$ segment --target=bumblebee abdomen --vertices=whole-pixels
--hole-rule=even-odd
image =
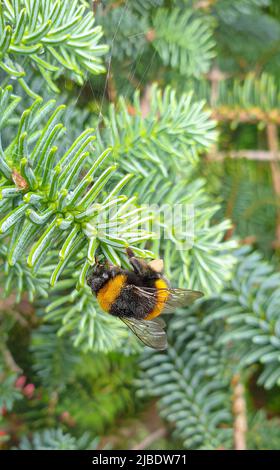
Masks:
[[[147,316],[150,311],[152,311],[155,305],[155,300],[153,297],[149,298],[145,297],[145,296],[141,290],[135,289],[135,285],[128,284],[121,290],[120,294],[116,300],[112,305],[110,309],[110,314],[123,317],[134,318],[139,320],[143,320]]]
[[[126,283],[127,277],[125,274],[120,273],[111,279],[108,280],[105,285],[100,288],[97,294],[97,299],[101,308],[107,312],[110,312],[112,306],[120,296],[121,292],[124,287]]]
[[[161,278],[155,280],[154,287],[156,287],[157,291],[157,297],[156,302],[154,306],[145,318],[145,320],[150,320],[160,315],[162,312],[164,308],[166,302],[169,296],[169,294],[168,290],[164,290],[169,287],[165,280]]]

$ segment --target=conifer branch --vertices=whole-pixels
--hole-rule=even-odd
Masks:
[[[189,76],[198,76],[209,71],[212,60],[215,56],[215,42],[213,38],[213,29],[211,25],[211,20],[205,16],[202,18],[195,16],[193,10],[189,9],[182,10],[174,8],[170,11],[163,8],[157,10],[156,14],[153,21],[155,32],[155,38],[152,43],[161,57],[164,64],[178,69],[181,74]]]
[[[112,145],[112,153],[124,174],[131,171],[138,176],[129,182],[125,190],[126,194],[131,197],[137,193],[139,204],[158,205],[152,215],[161,228],[161,237],[164,232],[167,239],[159,238],[152,243],[152,250],[164,256],[166,273],[170,277],[176,279],[176,283],[183,287],[191,287],[209,293],[222,289],[224,281],[230,277],[234,259],[230,253],[236,245],[233,241],[222,242],[222,234],[231,226],[227,220],[212,227],[210,221],[218,209],[218,204],[209,209],[206,182],[202,179],[192,179],[201,154],[209,149],[217,137],[214,128],[214,122],[209,119],[209,113],[204,107],[204,102],[194,102],[191,93],[183,95],[178,100],[174,90],[168,87],[162,92],[154,85],[150,90],[150,100],[148,113],[144,116],[138,93],[134,96],[132,114],[127,103],[121,97],[117,106],[111,105],[109,117],[105,119],[105,128],[98,133],[97,145],[100,150],[108,144]],[[190,215],[185,214],[183,224],[185,232],[176,235],[176,227],[169,222],[163,221],[160,212],[165,203],[187,205],[194,209],[194,240],[191,239]],[[183,249],[183,243],[190,240],[188,245]],[[180,267],[183,263],[183,273]]]
[[[100,56],[104,55],[108,49],[106,45],[98,44],[102,35],[102,30],[100,26],[94,26],[94,19],[93,12],[86,7],[80,0],[58,0],[54,2],[50,0],[37,0],[33,2],[26,0],[2,0],[0,14],[1,21],[0,44],[0,51],[1,57],[0,68],[10,76],[18,78],[27,93],[34,97],[24,78],[29,67],[34,67],[44,78],[52,90],[56,92],[59,90],[53,80],[60,74],[61,67],[71,73],[78,83],[82,84],[87,72],[98,74],[105,71]]]
[[[103,151],[92,163],[89,170],[79,179],[92,148],[94,137],[90,128],[84,131],[63,155],[59,155],[57,142],[65,129],[60,120],[64,107],[60,106],[50,112],[56,103],[50,102],[43,104],[41,99],[37,99],[30,108],[24,111],[20,119],[16,135],[1,152],[0,170],[2,174],[0,184],[1,206],[0,235],[2,239],[8,237],[8,249],[1,254],[7,255],[7,266],[14,267],[28,253],[27,264],[35,273],[46,260],[48,253],[56,246],[58,257],[55,268],[52,272],[50,282],[54,285],[67,264],[80,253],[84,260],[78,285],[83,286],[88,268],[93,264],[96,249],[100,246],[105,256],[113,263],[120,264],[120,258],[125,252],[125,248],[132,243],[139,243],[152,235],[138,229],[137,219],[128,231],[127,226],[130,212],[123,207],[126,200],[126,208],[133,204],[127,197],[118,195],[132,175],[126,175],[104,195],[104,188],[116,169],[115,164],[104,168],[104,162],[109,158],[110,148]],[[44,117],[47,122],[39,131],[39,123]],[[108,221],[109,210],[113,208],[117,209],[111,215]],[[2,99],[1,114],[5,112]],[[141,209],[134,208],[138,213]],[[98,169],[103,166],[103,171]]]

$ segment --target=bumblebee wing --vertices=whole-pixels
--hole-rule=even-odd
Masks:
[[[169,296],[166,301],[163,309],[163,313],[173,313],[175,308],[181,307],[185,307],[190,305],[196,300],[200,298],[204,295],[202,292],[193,290],[176,288],[174,289],[171,288],[166,290],[168,290]]]
[[[191,305],[194,301],[203,296],[203,292],[191,290],[176,288],[175,289],[171,288],[153,288],[139,287],[135,286],[135,288],[138,292],[139,295],[141,295],[142,303],[147,303],[147,305],[151,305],[151,301],[154,303],[160,299],[164,302],[164,306],[161,313],[173,313],[175,309],[179,307],[183,307]]]
[[[152,320],[140,320],[133,318],[123,317],[119,317],[131,330],[144,344],[152,348],[159,350],[163,350],[167,349],[168,344],[166,334],[164,330],[165,322],[161,319],[156,318]]]

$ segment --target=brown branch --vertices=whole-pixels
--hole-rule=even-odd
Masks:
[[[193,6],[194,9],[207,9],[211,8],[215,4],[217,0],[198,0]]]
[[[94,14],[95,14],[100,3],[100,0],[92,0],[92,10]]]
[[[22,371],[22,369],[18,366],[13,357],[10,351],[5,344],[1,344],[0,347],[4,360],[8,368],[13,372],[17,373],[21,373]]]
[[[235,450],[246,450],[246,439],[247,425],[246,404],[244,396],[245,391],[243,386],[240,381],[240,377],[239,374],[235,374],[232,380],[233,394],[233,404],[234,426],[234,446]]]
[[[223,122],[226,121],[235,121],[245,123],[256,123],[260,122],[280,124],[280,113],[278,109],[273,109],[269,111],[264,111],[260,108],[256,107],[249,108],[247,110],[239,108],[234,109],[228,106],[219,106],[212,110],[212,115],[213,119]]]
[[[226,158],[230,158],[235,159],[244,158],[249,160],[262,161],[270,162],[275,161],[280,161],[280,152],[274,153],[270,151],[260,150],[240,150],[238,151],[231,150],[223,152],[219,151],[215,152],[211,151],[212,152],[206,156],[209,161],[221,161]]]
[[[107,90],[109,101],[112,103],[116,103],[117,99],[117,93],[115,83],[111,70],[110,71],[109,69],[108,74]]]
[[[267,126],[267,136],[268,146],[270,151],[274,156],[274,160],[270,164],[272,176],[273,186],[275,194],[278,200],[280,199],[280,172],[279,161],[280,161],[279,157],[278,134],[278,129],[275,124],[269,123]],[[277,212],[276,231],[276,240],[278,247],[280,243],[280,212],[278,208]]]
[[[207,78],[211,83],[211,92],[210,101],[212,108],[215,108],[216,106],[219,94],[219,82],[225,80],[229,75],[223,72],[216,66],[214,66],[207,75],[206,74]]]
[[[164,428],[160,428],[152,433],[148,436],[141,442],[132,448],[131,450],[143,450],[147,448],[156,441],[161,438],[166,436],[167,434],[167,430]]]
[[[147,117],[150,111],[151,92],[152,87],[150,86],[152,85],[147,85],[145,88],[142,99],[141,100],[140,106],[141,108],[141,114],[143,118]]]
[[[243,245],[250,245],[250,246],[256,243],[257,241],[257,237],[254,235],[250,235],[240,240],[239,241],[240,244]]]

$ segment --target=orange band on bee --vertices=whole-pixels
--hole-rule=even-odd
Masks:
[[[104,311],[109,312],[111,307],[119,295],[120,295],[121,291],[125,284],[127,277],[123,274],[119,274],[110,280],[98,291],[97,298],[100,306]]]
[[[160,315],[162,311],[169,296],[168,287],[167,283],[162,279],[159,279],[155,281],[155,286],[157,289],[157,301],[155,306],[151,312],[145,317],[145,320],[150,320]]]

